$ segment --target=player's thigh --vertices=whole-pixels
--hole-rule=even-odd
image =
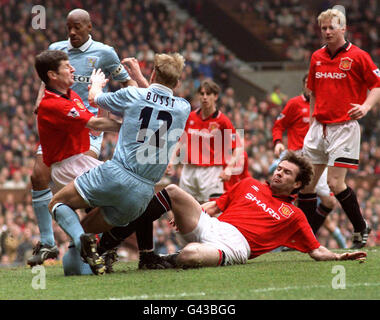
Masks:
[[[92,233],[96,233],[94,234],[105,232],[110,230],[114,227],[111,225],[106,221],[105,220],[100,207],[98,207],[93,209],[81,220],[81,224],[85,232]]]
[[[320,178],[326,167],[326,165],[324,164],[313,164],[314,175],[309,185],[306,186],[302,191],[302,193],[311,193],[315,192],[316,186]]]
[[[51,212],[53,208],[56,204],[61,203],[63,203],[67,205],[73,209],[74,210],[81,208],[85,208],[89,207],[88,205],[78,192],[75,187],[74,182],[72,181],[57,193],[54,195],[49,205],[49,209]]]
[[[48,188],[49,187],[49,183],[51,179],[50,170],[50,168],[45,165],[43,161],[42,154],[37,154],[35,159],[35,163],[33,169],[33,171],[31,177],[32,189],[35,190],[43,190]]]
[[[195,198],[177,186],[172,184],[165,188],[168,193],[171,200],[172,210],[174,217],[176,225],[181,233],[185,234],[191,232],[197,227],[199,219],[202,209],[198,201],[195,200]]]

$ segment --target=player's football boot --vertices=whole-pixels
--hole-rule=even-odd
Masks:
[[[167,263],[171,265],[171,268],[177,268],[178,266],[176,260],[180,252],[179,251],[177,252],[172,254],[160,255],[161,259],[162,259],[167,262]]]
[[[171,264],[166,261],[160,256],[156,254],[152,251],[153,252],[140,252],[140,254],[138,268],[143,270],[146,269],[164,269],[173,268]]]
[[[115,264],[118,260],[117,248],[106,251],[101,257],[102,257],[104,261],[105,271],[107,273],[112,273],[114,272],[113,268],[114,262]]]
[[[85,233],[80,236],[81,246],[81,256],[84,262],[88,263],[92,271],[96,275],[101,275],[105,273],[105,269],[103,257],[102,259],[97,252],[97,247],[96,238],[94,234],[89,233]]]
[[[33,249],[33,252],[31,257],[27,259],[27,264],[32,267],[36,265],[42,265],[45,260],[50,259],[54,259],[58,257],[59,253],[59,251],[56,245],[52,246],[46,245],[43,244],[39,241]]]
[[[351,249],[359,249],[364,247],[365,246],[368,239],[368,237],[371,231],[371,230],[366,221],[366,228],[361,232],[354,232],[353,235],[352,241],[353,243]]]

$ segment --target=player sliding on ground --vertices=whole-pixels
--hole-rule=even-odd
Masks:
[[[187,244],[179,253],[166,256],[165,259],[175,267],[192,267],[243,264],[249,259],[253,259],[278,247],[285,246],[308,254],[315,260],[365,260],[366,252],[335,253],[320,245],[313,233],[303,212],[291,203],[293,199],[292,195],[310,182],[313,172],[311,163],[305,158],[289,152],[278,165],[269,183],[262,183],[252,178],[246,178],[238,183],[229,191],[216,200],[201,205],[190,195],[175,185],[170,185],[161,191],[155,196],[142,216],[127,227],[112,230],[113,235],[117,234],[120,240],[132,233],[132,227],[151,219],[156,219],[162,214],[169,210],[173,211],[176,227]],[[109,249],[113,241],[101,241],[100,247],[105,246],[101,250]],[[158,196],[161,200],[161,206],[153,204]],[[105,232],[103,239],[110,239]],[[211,216],[221,214],[216,218]]]

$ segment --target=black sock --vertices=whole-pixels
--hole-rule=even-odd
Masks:
[[[366,227],[366,223],[361,213],[360,206],[359,206],[355,192],[349,187],[335,196],[344,211],[352,224],[354,228],[354,232],[359,232],[363,231]]]
[[[332,210],[332,208],[329,208],[324,205],[321,203],[320,203],[316,210],[316,214],[314,217],[313,225],[312,228],[315,235],[319,229],[323,224],[324,223],[326,218]]]
[[[141,224],[137,227],[136,232],[136,237],[139,250],[140,251],[153,251],[154,244],[153,243],[153,222],[147,222],[142,224]]]
[[[316,193],[312,193],[306,194],[298,193],[298,206],[304,213],[311,227],[313,228],[315,215],[316,215],[317,203],[317,195]]]
[[[152,222],[158,219],[165,213],[171,209],[171,203],[170,198],[166,190],[164,188],[154,196],[141,216],[124,227],[113,227],[110,231],[103,233],[103,234],[98,246],[98,252],[101,254],[106,251],[112,249],[118,245],[129,236],[136,231],[142,229],[136,234],[139,247],[139,250],[148,250],[149,248],[153,249],[153,226]],[[140,248],[140,244],[141,246],[143,249]]]

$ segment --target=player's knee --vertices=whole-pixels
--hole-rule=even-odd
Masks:
[[[178,186],[174,184],[171,184],[166,187],[165,188],[170,198],[170,199],[174,200],[183,192]]]
[[[184,247],[181,251],[180,255],[178,256],[177,261],[179,265],[193,267],[200,266],[202,262],[201,250],[200,249],[200,244],[196,243],[190,243]]]
[[[39,160],[36,160],[36,161],[31,177],[31,182],[33,190],[41,190],[46,189],[49,187],[50,177],[50,169],[44,164]]]
[[[321,201],[324,206],[328,208],[334,208],[336,204],[336,199],[332,196],[323,196],[325,197],[321,197]]]

